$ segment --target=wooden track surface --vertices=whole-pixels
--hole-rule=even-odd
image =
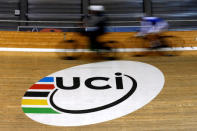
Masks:
[[[192,51],[190,52],[181,52],[181,54],[186,54],[188,55],[170,57],[164,56],[160,56],[157,52],[156,55],[148,54],[144,57],[133,57],[131,53],[119,53],[115,55],[121,60],[126,60],[139,61],[151,64],[159,68],[164,73],[166,81],[164,88],[160,94],[151,102],[142,108],[126,116],[110,121],[98,124],[88,126],[76,127],[57,127],[44,125],[36,122],[26,117],[21,108],[21,100],[26,90],[33,84],[43,77],[60,70],[74,66],[93,62],[104,61],[104,59],[99,57],[95,53],[74,54],[81,57],[77,60],[66,60],[60,59],[66,55],[74,55],[67,53],[37,53],[15,52],[0,52],[0,101],[1,105],[0,114],[0,131],[81,131],[157,131],[197,131],[197,89],[196,91],[197,83],[197,60],[196,51]],[[73,48],[73,45],[66,40],[75,40],[78,48],[87,48],[87,38],[81,36],[77,33],[57,33],[19,32],[0,32],[0,47],[34,48]],[[139,43],[141,42],[133,38],[136,33],[109,33],[101,38],[101,41],[106,41],[113,40],[118,42],[118,48],[122,48],[143,47]],[[187,32],[186,30],[181,32],[168,32],[163,35],[173,35],[178,37],[185,41],[183,46],[197,46],[196,35],[197,37],[197,31]],[[176,42],[174,46],[180,46]]]
[[[0,34],[0,47],[8,47],[29,48],[87,48],[88,39],[85,37],[80,35],[79,33],[69,32],[64,33],[54,32],[46,33],[48,32],[17,32],[1,31]],[[112,33],[108,33],[100,38],[100,41],[112,41],[110,40],[116,41],[117,45],[118,45],[117,48],[126,48],[139,47],[143,47],[145,42],[142,40],[134,37],[136,33],[132,32],[114,32]],[[184,46],[184,47],[197,46],[197,31],[172,31],[162,34],[165,35],[172,35],[178,37],[175,39],[173,39],[173,46],[177,47]],[[72,43],[68,42],[68,40],[73,40],[76,42]]]
[[[59,70],[78,65],[83,64],[100,61],[104,61],[101,59],[93,59],[89,57],[77,60],[72,60],[72,61],[60,59],[57,54],[49,53],[43,55],[43,53],[33,53],[11,52],[0,52],[0,101],[1,105],[0,114],[0,130],[3,131],[71,131],[196,131],[197,129],[197,80],[197,56],[181,56],[169,57],[159,56],[135,57],[131,57],[125,53],[118,59],[125,60],[139,61],[151,64],[159,68],[165,74],[165,85],[162,91],[152,102],[140,109],[130,114],[120,118],[103,123],[79,127],[59,127],[43,125],[32,120],[25,116],[21,109],[21,100],[25,92],[29,87],[40,79],[47,75],[55,72]]]

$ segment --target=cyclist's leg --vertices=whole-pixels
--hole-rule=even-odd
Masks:
[[[147,35],[147,40],[148,40],[150,44],[150,48],[152,49],[159,48],[162,44],[162,42],[160,40],[160,35],[155,33],[153,34],[151,34]]]

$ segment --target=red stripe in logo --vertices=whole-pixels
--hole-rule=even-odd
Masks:
[[[54,89],[55,88],[53,84],[35,84],[29,89]]]

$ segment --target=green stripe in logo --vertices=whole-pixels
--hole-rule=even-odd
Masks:
[[[37,113],[50,114],[61,114],[57,112],[50,108],[31,108],[27,107],[29,108],[26,107],[21,108],[23,109],[24,113]]]

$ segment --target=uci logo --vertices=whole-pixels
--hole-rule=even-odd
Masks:
[[[25,114],[32,119],[41,123],[50,125],[61,126],[74,126],[87,125],[106,121],[114,119],[128,114],[142,107],[151,101],[155,97],[157,96],[163,87],[164,83],[164,77],[161,71],[153,66],[144,63],[128,61],[110,61],[108,62],[101,62],[82,65],[77,66],[56,72],[42,79],[29,88],[25,94],[22,100],[22,108]]]
[[[130,88],[126,94],[123,94],[123,96],[117,99],[113,100],[113,102],[109,103],[111,102],[106,103],[107,99],[108,95],[104,100],[99,103],[100,106],[94,107],[93,107],[90,109],[72,110],[62,108],[55,104],[54,100],[53,100],[56,93],[56,92],[64,90],[76,90],[81,87],[80,77],[73,77],[72,80],[73,78],[72,86],[65,86],[63,83],[63,77],[56,77],[56,85],[57,89],[51,94],[50,99],[50,104],[57,110],[66,113],[80,114],[81,113],[88,113],[106,109],[116,105],[127,99],[129,97],[134,93],[137,87],[137,83],[135,79],[130,76],[126,75],[124,75],[130,82],[129,81],[130,85],[126,88]],[[100,92],[96,90],[108,90],[112,93],[109,94],[113,95],[114,90],[110,90],[108,89],[115,88],[117,91],[124,90],[122,74],[122,73],[117,72],[119,73],[115,73],[115,77],[113,79],[114,86],[108,84],[110,79],[109,77],[92,77],[85,80],[83,87],[89,88],[89,90],[93,90],[96,92]],[[85,96],[81,95],[77,97],[79,97],[78,100],[81,97],[87,97],[86,99],[87,103],[84,101],[82,101],[83,105],[84,103],[88,104],[89,101],[94,101],[91,99],[96,99],[95,96],[94,96],[88,100],[88,99],[87,95],[90,96],[88,95],[93,96],[90,94],[85,94]],[[102,83],[106,83],[105,85],[99,86],[93,83],[97,83],[98,85],[98,82]],[[104,96],[101,96],[104,94],[100,94],[102,100]],[[98,95],[99,95],[99,93],[94,93]]]

